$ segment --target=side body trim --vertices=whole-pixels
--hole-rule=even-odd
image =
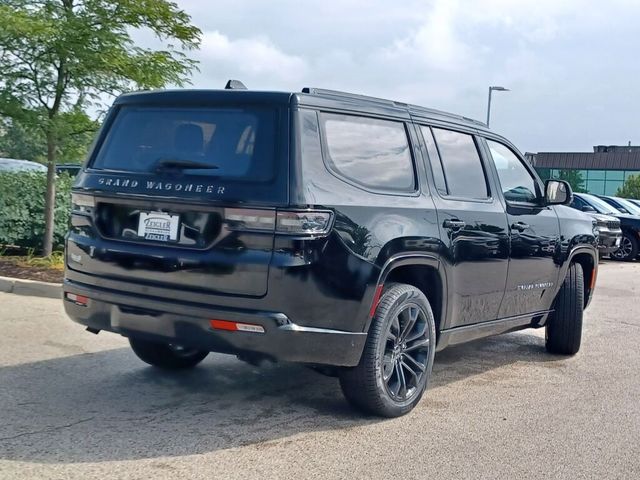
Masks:
[[[436,351],[439,351],[451,345],[455,345],[490,336],[528,328],[536,328],[544,326],[549,314],[553,310],[547,310],[538,312],[485,322],[457,327],[441,331]]]

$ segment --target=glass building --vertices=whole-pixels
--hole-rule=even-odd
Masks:
[[[622,186],[626,179],[633,175],[640,175],[640,146],[595,146],[593,152],[540,152],[535,154],[527,153],[526,157],[532,164],[540,176],[544,180],[553,178],[567,180],[575,190],[600,195],[616,195],[617,190]]]
[[[536,167],[537,172],[543,180],[550,179],[565,179],[572,178],[576,179],[575,183],[571,182],[574,187],[578,185],[583,192],[599,195],[609,195],[614,196],[627,178],[632,175],[640,175],[640,170],[573,170],[569,173],[564,171],[566,169],[558,169],[540,168]]]

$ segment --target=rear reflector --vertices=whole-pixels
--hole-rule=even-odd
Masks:
[[[252,324],[236,323],[236,326],[237,330],[242,331],[256,333],[264,333],[265,331],[264,327],[263,327],[259,325]]]
[[[373,317],[377,308],[379,302],[382,294],[383,289],[383,285],[378,285],[375,290],[373,299],[369,314],[369,317]]]
[[[87,306],[88,302],[88,297],[71,293],[67,292],[65,294],[65,298],[68,300],[73,302],[78,305],[83,306]]]
[[[265,333],[265,329],[260,325],[222,320],[210,319],[210,324],[212,328],[220,330],[235,331],[241,331],[253,333]]]

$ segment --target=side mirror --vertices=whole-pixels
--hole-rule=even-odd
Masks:
[[[547,180],[545,183],[545,203],[548,205],[567,205],[571,203],[573,199],[573,193],[570,185],[568,182],[561,180]]]
[[[584,212],[596,212],[596,211],[592,206],[584,205],[581,210]]]

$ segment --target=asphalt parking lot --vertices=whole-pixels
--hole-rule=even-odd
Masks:
[[[60,301],[0,293],[0,479],[114,478],[125,479],[219,478],[224,479],[382,478],[407,479],[438,478],[640,478],[640,333],[639,302],[640,264],[607,263],[601,266],[597,293],[587,313],[582,351],[568,360],[544,352],[544,331],[528,330],[445,350],[437,355],[431,387],[420,404],[410,415],[394,420],[361,417],[344,402],[337,381],[296,365],[280,365],[257,369],[226,356],[212,355],[193,371],[177,374],[159,373],[137,360],[125,339],[112,334],[91,335],[65,317]]]

